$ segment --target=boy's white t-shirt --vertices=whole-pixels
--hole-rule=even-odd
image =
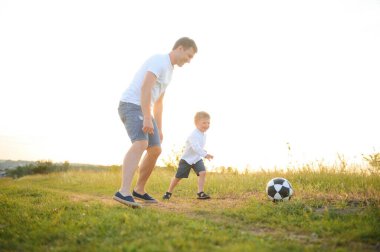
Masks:
[[[153,73],[157,78],[157,80],[152,90],[151,97],[151,105],[164,93],[171,80],[174,67],[173,66],[170,60],[169,54],[158,54],[148,58],[135,75],[132,81],[127,89],[122,93],[121,101],[126,102],[133,103],[137,105],[141,105],[141,89],[143,81],[145,76],[148,71]]]
[[[197,129],[195,129],[190,135],[187,139],[183,155],[182,155],[181,159],[183,159],[189,164],[194,164],[200,160],[207,155],[207,151],[203,149],[205,145],[206,141],[206,134]]]

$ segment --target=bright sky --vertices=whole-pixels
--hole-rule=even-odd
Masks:
[[[173,79],[165,95],[163,159],[174,149],[179,149],[193,128],[193,114],[199,110],[207,111],[212,115],[206,149],[216,157],[208,166],[232,166],[243,169],[247,166],[253,168],[283,166],[288,164],[335,160],[338,152],[350,162],[361,160],[361,154],[369,154],[380,151],[380,91],[380,2],[375,0],[261,1],[224,0],[206,1],[153,0],[131,1],[100,1],[88,0],[44,1],[0,0],[0,159],[45,160],[105,164],[120,164],[130,144],[128,137],[117,113],[117,107],[120,96],[137,70],[146,58],[156,53],[168,53],[177,39],[183,36],[191,37],[196,41],[199,51],[190,64],[175,69]]]

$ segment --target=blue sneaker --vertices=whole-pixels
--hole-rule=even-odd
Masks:
[[[143,194],[144,195],[139,194],[133,190],[133,194],[132,192],[133,197],[134,197],[148,203],[158,203],[158,201],[153,198],[148,194],[147,193]]]
[[[121,203],[131,207],[134,208],[141,208],[141,205],[139,203],[135,202],[132,196],[124,196],[119,192],[117,192],[113,197],[113,199]]]

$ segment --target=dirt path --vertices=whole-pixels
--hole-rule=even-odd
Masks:
[[[320,237],[315,233],[298,233],[287,230],[283,230],[278,228],[274,229],[269,227],[266,227],[261,224],[253,223],[247,223],[241,220],[221,214],[224,209],[229,209],[242,206],[247,199],[251,197],[262,197],[256,193],[247,193],[239,197],[214,198],[207,200],[200,200],[193,198],[184,198],[174,197],[168,201],[161,201],[157,204],[147,203],[142,203],[143,208],[147,208],[170,213],[176,213],[185,215],[192,219],[205,219],[219,225],[233,227],[243,233],[249,233],[255,236],[264,237],[285,238],[306,245],[311,243],[316,244],[322,244],[327,242],[327,240]],[[93,203],[100,202],[108,206],[123,206],[120,203],[112,199],[112,196],[99,196],[60,190],[56,189],[48,189],[50,191],[64,195],[74,202]],[[371,246],[362,244],[370,250],[377,249]],[[318,209],[315,210],[318,214]]]
[[[142,203],[143,208],[148,208],[173,213],[183,214],[193,219],[206,219],[219,225],[229,226],[233,226],[243,233],[249,233],[255,236],[274,236],[283,237],[283,230],[274,230],[273,228],[258,226],[253,223],[249,225],[234,218],[219,214],[224,209],[230,209],[242,205],[248,197],[259,196],[251,194],[246,194],[239,198],[215,198],[208,200],[203,200],[184,198],[173,198],[168,201],[161,201],[157,204],[147,203]],[[101,202],[106,205],[113,206],[120,206],[120,203],[112,199],[112,197],[100,196],[54,190],[58,192],[66,194],[72,201],[79,202]],[[287,231],[287,235],[288,239],[303,243],[317,243],[321,241],[316,234],[300,234]]]

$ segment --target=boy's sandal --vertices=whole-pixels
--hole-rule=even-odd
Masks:
[[[197,192],[198,198],[196,199],[210,199],[210,196],[203,192],[199,192],[198,194]]]
[[[171,198],[172,194],[173,193],[168,192],[167,191],[163,197],[164,200],[169,200]]]

